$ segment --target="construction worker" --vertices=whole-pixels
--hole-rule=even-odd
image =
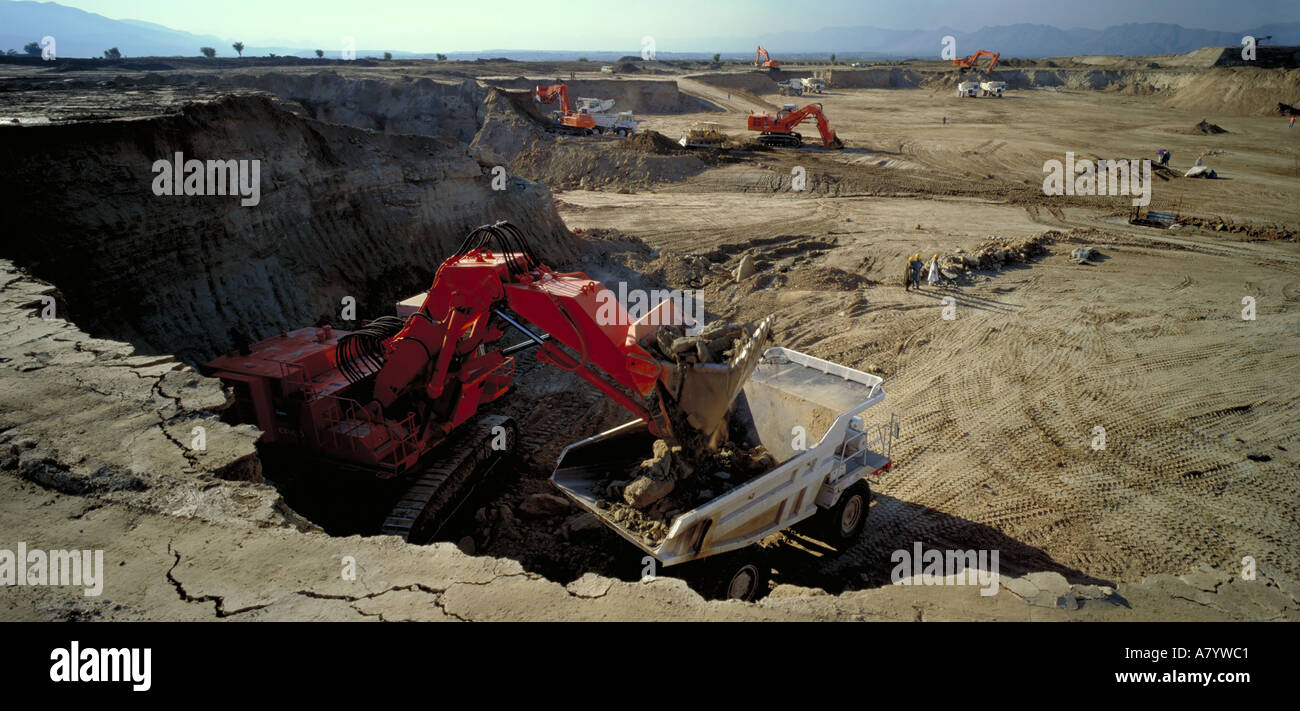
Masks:
[[[919,253],[916,253],[910,262],[913,284],[919,289],[922,283],[921,278],[921,269],[923,265]]]
[[[939,268],[937,261],[939,255],[935,252],[929,264],[928,281],[929,285],[938,287],[939,282]]]
[[[909,257],[907,261],[904,280],[905,291],[909,291],[913,284],[913,259]]]

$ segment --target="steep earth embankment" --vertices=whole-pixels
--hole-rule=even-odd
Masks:
[[[67,298],[71,316],[92,334],[130,341],[145,352],[172,353],[193,361],[230,348],[237,335],[254,338],[317,322],[352,325],[339,319],[342,297],[355,296],[358,319],[390,313],[393,301],[427,287],[434,271],[472,227],[504,218],[525,226],[537,252],[554,264],[573,257],[573,239],[557,216],[548,188],[514,177],[500,190],[492,190],[492,176],[464,143],[452,139],[376,133],[297,117],[263,96],[240,96],[188,106],[171,115],[131,121],[106,121],[0,129],[0,156],[7,168],[0,186],[10,198],[10,233],[24,237],[6,240],[1,254],[57,285]],[[153,194],[155,160],[172,158],[177,151],[190,160],[260,160],[260,203],[245,207],[238,196],[161,196]]]
[[[561,78],[567,86],[572,101],[582,97],[616,100],[612,111],[629,111],[654,114],[692,113],[717,109],[712,104],[699,98],[681,93],[674,80],[652,80],[630,79],[604,80],[569,80]],[[485,81],[490,85],[508,89],[532,91],[535,86],[552,82],[522,77],[511,79],[490,79]]]
[[[479,160],[507,167],[509,174],[542,182],[554,188],[569,187],[643,188],[656,183],[683,179],[704,171],[708,165],[700,156],[653,131],[644,131],[622,140],[611,136],[559,136],[546,132],[547,119],[542,116],[529,92],[491,88],[483,106],[484,120],[470,147]]]
[[[304,108],[309,117],[323,121],[392,133],[447,136],[466,142],[472,139],[482,119],[479,109],[487,91],[474,80],[466,79],[458,83],[439,82],[428,78],[413,79],[409,76],[391,80],[348,78],[336,72],[327,71],[308,74],[278,72],[229,74],[221,77],[217,86],[254,88],[272,93],[282,100],[295,102]]]

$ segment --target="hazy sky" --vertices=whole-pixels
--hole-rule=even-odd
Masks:
[[[1300,3],[1295,0],[766,0],[600,0],[156,0],[60,0],[64,4],[118,19],[137,19],[199,34],[211,34],[252,44],[334,48],[344,35],[354,37],[358,48],[423,52],[495,49],[639,50],[642,36],[655,36],[658,51],[712,51],[708,46],[691,46],[691,38],[745,36],[789,30],[813,30],[830,26],[873,26],[894,29],[932,29],[944,26],[973,31],[983,26],[1027,23],[1096,28],[1132,22],[1168,22],[1196,28],[1235,31],[1263,24],[1300,21]]]

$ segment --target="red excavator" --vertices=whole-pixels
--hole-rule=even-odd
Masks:
[[[779,69],[780,65],[778,61],[772,59],[767,51],[762,46],[757,46],[756,55],[754,66],[767,68],[772,70]]]
[[[561,83],[552,85],[539,85],[535,87],[535,94],[539,103],[550,104],[560,101],[561,113],[558,117],[556,127],[567,132],[589,134],[594,131],[596,124],[595,120],[589,113],[575,112],[569,98],[567,85]]]
[[[663,326],[688,323],[679,305],[667,299],[634,321],[603,285],[581,273],[558,273],[539,262],[522,231],[506,221],[476,228],[440,266],[427,293],[399,303],[396,315],[380,317],[351,332],[320,326],[285,332],[210,361],[203,370],[234,389],[234,404],[224,415],[228,421],[259,426],[263,451],[269,448],[308,472],[306,486],[327,489],[324,471],[359,470],[400,484],[377,511],[382,533],[425,539],[437,532],[460,501],[456,493],[515,448],[516,425],[507,417],[480,414],[480,409],[505,394],[512,384],[515,353],[537,346],[537,360],[578,375],[648,424],[655,436],[681,442],[715,434],[757,359],[739,358],[728,366],[690,367],[658,360],[644,348]],[[511,327],[522,335],[523,341],[503,348],[503,337]],[[761,353],[761,343],[745,351]]]
[[[799,148],[802,144],[802,135],[794,130],[802,123],[810,119],[815,120],[824,147],[840,150],[844,145],[831,128],[820,104],[810,104],[797,110],[793,105],[786,105],[774,116],[766,112],[756,112],[749,115],[748,122],[748,130],[762,132],[757,140],[763,145],[775,147],[790,147]]]
[[[963,74],[967,71],[973,69],[987,75],[991,74],[1001,54],[981,49],[970,56],[965,58],[956,58],[952,60],[954,66],[958,66]],[[988,65],[984,70],[980,70],[977,65],[978,61],[986,57],[990,59]]]

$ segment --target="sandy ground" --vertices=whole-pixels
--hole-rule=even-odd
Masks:
[[[709,283],[706,307],[724,319],[749,319],[775,312],[778,343],[885,376],[889,409],[901,416],[904,436],[895,454],[900,468],[881,482],[868,536],[843,560],[819,574],[878,583],[889,552],[911,540],[942,541],[945,547],[1014,548],[1029,563],[1045,559],[1074,573],[1111,581],[1190,569],[1205,560],[1223,566],[1250,556],[1300,574],[1294,540],[1298,434],[1295,428],[1300,357],[1292,346],[1300,319],[1300,250],[1294,242],[1241,242],[1215,233],[1134,227],[1104,216],[1129,208],[1114,196],[1058,210],[1048,198],[1023,207],[969,199],[856,197],[766,190],[763,170],[748,166],[715,171],[651,194],[561,193],[562,215],[572,228],[613,228],[642,238],[666,260],[683,254],[754,254],[781,264],[838,268],[871,278],[873,285],[853,291],[764,284],[762,272],[745,284]],[[1281,120],[1238,118],[1227,136],[1192,137],[1157,128],[1192,126],[1201,117],[1162,109],[1151,99],[1041,92],[964,102],[924,91],[836,91],[825,97],[826,110],[849,147],[866,145],[890,167],[936,181],[988,172],[992,187],[1037,178],[1042,159],[1065,152],[1142,156],[1157,143],[1184,157],[1212,145],[1225,152],[1213,159],[1232,180],[1157,183],[1151,206],[1294,226],[1297,189],[1273,143],[1288,130]],[[989,235],[1016,240],[1051,229],[1065,235],[1043,260],[979,277],[972,284],[904,293],[898,275],[908,254],[971,250]],[[1105,256],[1095,264],[1077,265],[1068,260],[1070,248],[1096,245]],[[803,159],[832,175],[837,170],[826,152],[784,157],[782,165]],[[701,117],[683,116],[649,121],[665,133]],[[1242,320],[1245,297],[1256,300],[1255,320]],[[1105,430],[1105,449],[1093,448],[1098,426]],[[1084,109],[1093,122],[1075,124]],[[942,318],[949,296],[953,319]]]
[[[794,619],[1296,619],[1298,458],[1300,253],[1294,137],[1281,119],[1170,110],[1156,97],[1059,90],[1014,91],[1004,99],[961,99],[933,90],[831,90],[818,97],[847,149],[757,152],[642,189],[557,191],[559,215],[603,256],[583,260],[593,276],[701,290],[711,317],[745,321],[776,313],[776,343],[883,376],[888,397],[875,416],[899,415],[902,433],[893,453],[897,468],[878,482],[865,537],[840,555],[811,539],[791,533],[773,539],[775,586],[760,605],[705,603],[676,579],[637,584],[634,552],[608,531],[582,525],[571,512],[516,517],[527,498],[554,492],[546,480],[559,447],[628,418],[575,380],[521,358],[515,415],[528,456],[470,520],[448,535],[475,556],[446,543],[408,548],[389,538],[335,538],[313,530],[271,529],[112,505],[5,476],[0,525],[10,541],[41,537],[114,541],[110,556],[122,566],[108,602],[31,588],[7,592],[0,617],[95,619]],[[1224,180],[1156,180],[1151,208],[1266,227],[1290,239],[1245,242],[1233,234],[1190,228],[1169,231],[1127,225],[1128,197],[1043,197],[1042,161],[1076,155],[1147,159],[1167,147],[1181,171],[1201,152]],[[1004,593],[985,599],[969,588],[890,586],[890,554],[919,542],[928,548],[1000,550]],[[904,293],[900,273],[907,255],[970,252],[991,239],[1014,241],[1052,232],[1047,255],[936,288]],[[745,111],[799,99],[732,92],[684,77],[680,88],[724,106],[727,112],[642,116],[644,128],[675,138],[694,121],[708,120],[741,137]],[[353,554],[370,566],[361,587],[339,583],[337,559]],[[32,357],[31,341],[2,344],[11,370]],[[722,275],[748,254],[758,273],[740,282]],[[1090,265],[1070,262],[1069,250],[1087,244],[1102,252]],[[1214,137],[1187,133],[1203,117],[1231,131]],[[1247,556],[1265,572],[1256,583],[1239,576]],[[795,169],[806,172],[808,190],[791,190]],[[1254,319],[1243,319],[1243,299],[1254,301]]]

